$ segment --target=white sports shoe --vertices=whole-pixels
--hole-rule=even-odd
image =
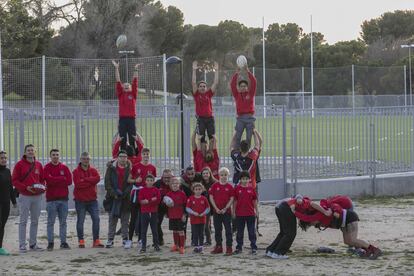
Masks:
[[[124,249],[131,249],[132,245],[132,241],[130,240],[126,240],[124,245]]]
[[[271,258],[276,259],[282,260],[287,259],[288,259],[288,256],[286,255],[281,255],[274,253],[273,253],[271,257]]]
[[[106,242],[106,246],[104,247],[108,248],[112,248],[114,244],[113,240],[109,240]]]
[[[264,255],[267,257],[273,258],[272,257],[273,254],[275,254],[270,251],[269,251]]]

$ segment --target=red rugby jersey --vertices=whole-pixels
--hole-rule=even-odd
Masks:
[[[189,208],[195,212],[200,213],[198,214],[205,212],[207,208],[210,208],[207,198],[202,195],[198,198],[193,195],[187,199],[187,202],[186,207]],[[206,222],[206,215],[202,216],[203,217],[195,216],[190,214],[190,220],[191,224],[205,224]]]
[[[206,93],[201,93],[197,91],[193,93],[193,96],[195,104],[195,111],[197,116],[202,117],[212,117],[213,115],[212,106],[212,102],[211,100],[213,96],[213,93],[211,89],[210,89],[205,92]]]
[[[170,197],[173,201],[174,203],[173,207],[169,207],[168,210],[168,218],[171,219],[181,219],[184,214],[185,209],[187,200],[186,194],[183,191],[180,190],[176,191],[171,191],[166,194],[166,196]]]
[[[235,210],[236,216],[255,216],[255,204],[254,204],[257,199],[257,195],[255,189],[251,186],[244,187],[240,185],[237,185],[234,192],[234,198],[237,202],[236,203]]]

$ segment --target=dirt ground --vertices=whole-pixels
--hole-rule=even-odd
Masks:
[[[145,255],[139,255],[135,242],[133,249],[126,250],[121,247],[121,238],[117,237],[114,249],[91,249],[91,220],[87,218],[85,226],[87,249],[77,249],[76,224],[76,216],[73,212],[68,219],[68,242],[72,247],[71,251],[56,249],[52,252],[29,252],[25,254],[18,254],[18,217],[11,217],[6,227],[5,247],[11,251],[12,255],[0,258],[0,275],[7,275],[140,275],[191,275],[213,273],[224,275],[372,275],[414,275],[414,196],[399,198],[375,198],[356,201],[356,208],[361,220],[359,229],[360,237],[380,247],[385,253],[377,260],[365,260],[346,252],[347,248],[342,241],[341,231],[329,229],[321,232],[314,228],[304,232],[299,230],[288,260],[275,260],[264,257],[264,249],[275,237],[279,228],[273,205],[260,205],[260,231],[264,236],[258,238],[259,251],[256,256],[250,255],[247,247],[242,255],[234,256],[213,255],[208,253],[212,248],[206,248],[204,255],[195,255],[189,247],[184,255],[169,252],[172,234],[167,230],[168,221],[164,222],[166,245],[162,247],[162,252],[156,253],[150,248]],[[46,214],[42,214],[39,226],[39,246],[47,247],[46,230]],[[104,243],[107,231],[107,215],[101,214],[101,238]],[[320,246],[329,246],[337,252],[333,254],[318,254],[314,251]],[[55,224],[55,235],[58,230],[58,223]],[[55,245],[60,243],[55,239]],[[246,232],[245,239],[248,245]]]

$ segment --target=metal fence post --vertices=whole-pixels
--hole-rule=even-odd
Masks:
[[[370,125],[370,133],[371,139],[370,147],[371,151],[370,162],[371,166],[370,171],[370,175],[372,186],[372,195],[375,196],[376,194],[376,147],[376,140],[375,129],[375,125],[371,120]],[[371,115],[371,119],[372,117],[374,115]]]
[[[42,57],[42,84],[41,88],[42,92],[42,157],[46,159],[47,154],[46,153],[47,134],[46,123],[46,118],[45,93],[45,88],[46,83],[45,82],[46,74],[45,69],[46,71],[46,62],[44,54]]]
[[[305,87],[304,72],[304,68],[302,65],[301,70],[301,82],[302,98],[302,110],[306,109],[305,108]]]
[[[352,107],[353,113],[355,116],[354,112],[355,114],[355,80],[354,76],[355,77],[354,69],[354,65],[353,63],[351,67],[352,71]]]
[[[19,112],[18,114],[19,122],[19,127],[20,145],[20,152],[23,153],[24,153],[25,142],[24,141],[24,114],[23,112]]]
[[[3,83],[2,64],[2,49],[1,34],[1,30],[0,32],[0,149],[3,150],[4,148],[4,137],[5,139],[4,130],[4,116],[3,95]]]
[[[284,193],[287,198],[288,195],[287,174],[287,162],[286,158],[287,152],[287,145],[286,140],[287,142],[286,135],[286,109],[284,105],[282,108],[282,138],[283,136],[282,141],[283,154],[282,158],[283,166],[283,177],[284,189]]]
[[[407,82],[406,65],[404,65],[404,70],[403,68],[404,72],[404,103],[406,107],[407,105]]]
[[[189,137],[191,137],[191,110],[187,108],[185,109],[184,110],[184,125],[183,123],[184,129],[184,141],[188,141]],[[191,158],[192,154],[191,149],[191,143],[185,142],[184,145],[184,164],[183,168],[186,168],[190,163],[191,165]]]
[[[164,107],[164,146],[165,144],[164,151],[164,158],[165,158],[164,162],[164,166],[166,166],[169,153],[169,144],[168,133],[169,129],[168,120],[168,110],[167,103],[168,105],[167,92],[167,79],[166,58],[166,54],[163,54],[163,77]]]
[[[296,194],[297,192],[297,186],[296,188],[297,182],[297,141],[296,132],[297,130],[295,116],[294,110],[292,116],[291,121],[291,146],[292,150],[291,159],[291,181],[293,184],[293,191],[291,191],[291,194]]]
[[[80,115],[81,113],[79,109],[78,112],[75,113],[75,142],[76,156],[76,160],[80,160],[81,150],[82,147],[81,142],[81,130]]]

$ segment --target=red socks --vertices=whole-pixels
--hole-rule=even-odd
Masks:
[[[186,246],[185,245],[185,235],[183,232],[182,234],[178,232],[173,232],[173,237],[174,243],[178,248]]]
[[[173,237],[174,243],[177,247],[181,247],[179,245],[180,241],[180,237],[178,233],[177,232],[173,232]]]
[[[179,234],[179,247],[184,248],[185,244],[185,235],[183,234]]]

